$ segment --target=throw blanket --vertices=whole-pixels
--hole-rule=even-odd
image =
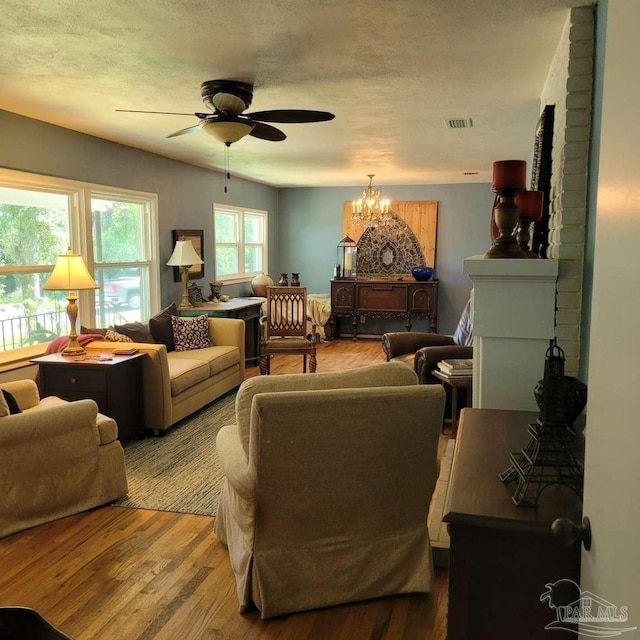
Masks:
[[[69,342],[69,336],[60,336],[51,341],[48,345],[46,350],[45,355],[62,352],[66,348]],[[77,336],[77,340],[81,347],[94,340],[104,339],[104,336],[97,334],[82,334]]]

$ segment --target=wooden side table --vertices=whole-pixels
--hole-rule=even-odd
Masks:
[[[99,412],[114,419],[118,427],[118,437],[121,442],[143,436],[142,419],[142,359],[144,354],[139,353],[131,355],[111,355],[111,360],[96,360],[101,351],[87,349],[85,356],[64,356],[60,354],[53,354],[33,359],[32,362],[39,365],[39,385],[40,393],[43,397],[53,395],[68,401],[83,399],[92,399],[98,404]]]
[[[452,430],[451,437],[455,439],[457,434],[458,420],[458,389],[463,388],[468,390],[466,396],[466,406],[469,406],[469,402],[471,393],[473,379],[472,376],[447,376],[436,369],[431,373],[444,384],[451,387],[451,428]]]
[[[262,305],[266,299],[259,297],[251,298],[234,298],[226,302],[210,302],[179,311],[180,316],[193,317],[205,314],[209,317],[230,317],[244,320],[246,325],[245,338],[245,362],[252,362],[257,363],[259,359],[260,333],[260,325],[259,321]]]

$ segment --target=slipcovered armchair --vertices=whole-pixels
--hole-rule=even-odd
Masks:
[[[31,379],[0,384],[0,389],[8,392],[10,397],[0,392],[0,522],[0,538],[25,529],[107,503],[126,494],[127,488],[123,449],[117,438],[117,426],[114,420],[98,413],[97,404],[92,400],[65,401],[53,396],[40,399],[37,385]]]
[[[472,327],[470,313],[470,300],[466,305],[459,321],[456,331],[453,336],[423,332],[393,332],[385,333],[382,337],[382,347],[388,361],[400,361],[414,369],[421,384],[436,384],[440,382],[432,373],[440,361],[446,359],[468,359],[473,358],[472,338]]]
[[[400,363],[384,363],[353,370],[310,375],[296,374],[252,378],[242,383],[236,399],[236,424],[219,430],[217,448],[225,478],[215,521],[215,534],[228,547],[241,613],[254,604],[261,612],[262,618],[398,593],[429,592],[432,582],[432,555],[426,521],[438,472],[437,451],[445,395],[441,385],[419,386],[415,372]]]

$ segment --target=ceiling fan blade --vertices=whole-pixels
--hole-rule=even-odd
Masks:
[[[190,116],[195,115],[198,117],[206,117],[211,114],[186,113],[170,112],[147,111],[139,110],[117,109],[114,111],[119,112],[139,113],[152,114],[177,115],[181,115]]]
[[[202,129],[202,122],[195,125],[179,130],[167,135],[166,137],[169,138],[180,136],[189,133]]]
[[[323,111],[288,109],[270,110],[242,114],[252,119],[265,122],[290,123],[308,123],[326,121],[334,119],[335,115],[331,113]]]
[[[258,122],[256,122],[254,127],[249,135],[257,138],[272,141],[281,141],[286,139],[286,135],[280,130],[269,125]]]

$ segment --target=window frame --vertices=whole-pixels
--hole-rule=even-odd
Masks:
[[[69,243],[72,250],[82,255],[89,273],[95,274],[95,269],[107,266],[112,263],[95,263],[93,256],[92,221],[92,198],[116,200],[141,204],[144,208],[143,230],[148,243],[145,260],[134,262],[131,266],[147,266],[149,274],[149,302],[151,315],[160,309],[158,218],[158,194],[91,183],[0,168],[0,187],[59,194],[67,197],[69,201]],[[79,311],[77,325],[95,326],[96,308],[96,296],[94,290],[78,291],[78,303]],[[53,265],[0,265],[0,274],[8,274],[22,272],[50,272],[54,269]],[[0,351],[0,361],[12,359],[23,351],[32,351],[37,345]],[[41,349],[47,344],[42,342]],[[5,354],[12,354],[8,359]]]
[[[213,203],[213,232],[214,266],[215,280],[230,284],[241,283],[250,281],[257,275],[268,272],[268,211],[219,203]],[[237,242],[216,242],[216,214],[225,212],[235,214],[238,234]],[[230,246],[237,247],[238,257],[238,271],[232,274],[217,274],[217,251],[219,246],[224,247]],[[245,216],[257,216],[263,218],[263,243],[245,243]],[[262,246],[262,261],[261,268],[257,271],[246,272],[244,266],[245,246]]]

